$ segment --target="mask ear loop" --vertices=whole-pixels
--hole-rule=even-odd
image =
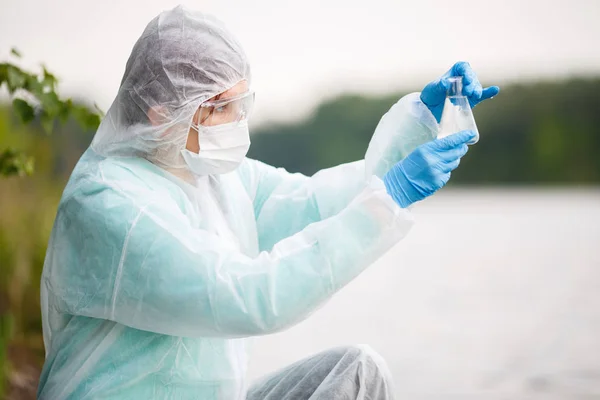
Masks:
[[[199,143],[199,129],[200,124],[196,125],[194,122],[194,118],[195,114],[201,108],[200,106],[207,100],[204,100],[199,102],[197,106],[195,108],[196,111],[192,117],[188,126],[188,135],[190,130],[192,130],[196,132],[198,143]],[[186,149],[187,141],[186,139],[186,142],[185,142],[180,150],[180,152]]]

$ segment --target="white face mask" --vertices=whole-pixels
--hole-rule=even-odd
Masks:
[[[198,131],[198,138],[200,149],[199,153],[195,153],[185,149],[181,151],[184,159],[190,170],[197,175],[215,175],[227,173],[236,169],[244,159],[248,151],[250,144],[249,130],[247,120],[215,126],[191,126]]]

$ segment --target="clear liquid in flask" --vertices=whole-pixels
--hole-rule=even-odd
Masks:
[[[469,103],[467,97],[462,94],[462,76],[460,77],[453,77],[449,78],[450,84],[445,101],[437,137],[442,138],[461,131],[468,130],[475,132],[476,137],[467,144],[474,144],[478,142],[479,138],[479,134],[472,111]]]

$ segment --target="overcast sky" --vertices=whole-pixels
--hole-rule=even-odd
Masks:
[[[306,0],[300,1],[270,0],[218,0],[182,1],[160,0],[0,0],[0,60],[7,57],[12,46],[16,46],[25,56],[24,65],[31,67],[42,61],[61,78],[61,90],[68,95],[82,95],[98,103],[106,111],[115,96],[131,48],[149,21],[161,11],[182,3],[192,8],[212,13],[224,21],[242,42],[251,61],[257,98],[256,121],[302,116],[321,99],[343,92],[383,93],[397,90],[418,89],[447,70],[455,60],[470,60],[485,85],[517,80],[550,79],[574,75],[600,74],[600,0],[464,0],[457,2],[445,0]]]

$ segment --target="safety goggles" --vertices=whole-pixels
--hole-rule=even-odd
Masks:
[[[253,90],[233,97],[211,101],[206,101],[200,105],[201,110],[200,125],[209,126],[213,126],[242,121],[249,118],[253,108],[255,96]]]

